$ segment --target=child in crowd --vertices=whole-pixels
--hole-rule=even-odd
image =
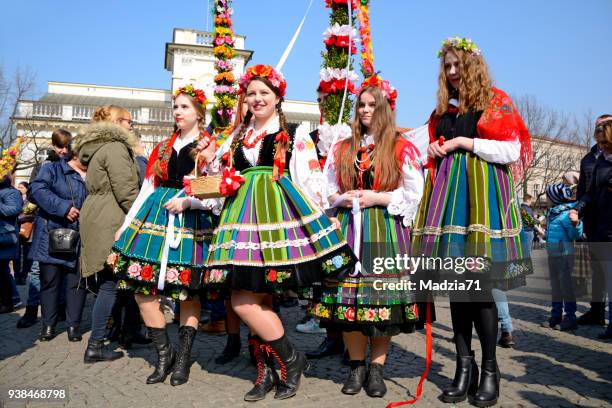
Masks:
[[[571,274],[573,266],[573,246],[571,242],[582,237],[583,227],[582,223],[574,212],[569,213],[576,205],[575,197],[570,187],[565,184],[553,184],[546,187],[546,194],[552,207],[549,209],[547,217],[546,236],[549,270],[552,289],[552,307],[550,320],[544,324],[552,329],[569,330],[577,329],[576,316],[576,301],[571,279]]]

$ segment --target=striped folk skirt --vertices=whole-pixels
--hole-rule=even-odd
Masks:
[[[130,224],[115,244],[106,262],[112,269],[119,280],[119,288],[132,290],[136,293],[147,295],[163,294],[176,300],[187,300],[197,294],[202,287],[202,279],[205,269],[204,265],[213,229],[219,219],[209,211],[191,210],[184,211],[181,217],[176,216],[174,223],[174,235],[181,235],[180,244],[175,248],[169,247],[166,276],[163,291],[158,290],[160,267],[165,240],[169,214],[162,206],[180,191],[176,188],[158,187],[147,199]]]
[[[233,197],[227,198],[208,250],[207,269],[204,279],[204,285],[218,285],[225,288],[245,290],[261,293],[278,293],[290,288],[301,290],[320,283],[326,275],[342,273],[355,265],[355,258],[348,244],[326,215],[299,190],[287,173],[277,181],[272,181],[272,166],[255,166],[242,172],[245,182]]]
[[[315,293],[315,299],[310,308],[310,313],[324,322],[332,322],[345,331],[359,331],[368,336],[390,336],[405,332],[413,332],[415,323],[419,320],[419,309],[409,287],[410,270],[396,264],[391,267],[383,265],[382,259],[396,259],[397,255],[403,256],[409,254],[410,244],[410,231],[408,227],[403,226],[401,217],[390,215],[385,207],[372,207],[361,210],[361,229],[356,236],[354,219],[350,209],[342,208],[337,213],[343,232],[352,249],[356,249],[356,240],[359,240],[359,256],[362,267],[349,273],[328,277]]]
[[[525,277],[533,271],[529,254],[522,243],[526,238],[522,228],[522,222],[512,174],[507,166],[487,162],[472,153],[458,151],[442,160],[436,171],[434,180],[427,176],[424,195],[415,222],[412,245],[413,253],[430,257],[451,258],[455,259],[468,257],[481,258],[477,266],[473,263],[466,276],[464,268],[452,270],[441,268],[437,270],[443,278],[457,278],[460,271],[463,277],[471,276],[480,278],[485,287],[507,290],[525,285]]]

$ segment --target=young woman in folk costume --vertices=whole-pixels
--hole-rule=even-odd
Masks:
[[[327,160],[332,160],[327,173],[329,203],[338,208],[338,219],[342,231],[354,251],[360,255],[361,266],[346,274],[329,277],[323,286],[317,303],[313,304],[312,313],[324,321],[333,321],[343,332],[344,341],[350,357],[350,371],[342,389],[344,394],[358,394],[363,386],[370,397],[383,397],[386,393],[383,371],[392,336],[405,332],[412,332],[418,317],[418,310],[410,291],[378,289],[375,280],[379,285],[409,280],[410,270],[390,269],[383,272],[374,269],[374,258],[402,256],[410,251],[410,226],[418,208],[424,185],[418,150],[397,131],[394,110],[397,93],[388,82],[374,75],[364,82],[358,94],[355,115],[352,125],[352,137],[337,143]],[[365,361],[368,340],[371,345],[371,360],[368,371]],[[353,201],[358,200],[360,212],[355,213]]]
[[[451,403],[462,401],[469,397],[471,403],[477,406],[490,406],[498,402],[500,374],[496,361],[497,311],[491,293],[492,288],[507,290],[525,284],[525,275],[531,272],[531,261],[522,251],[521,242],[524,238],[519,207],[514,188],[514,174],[519,174],[530,161],[531,151],[529,134],[514,104],[504,92],[492,86],[486,63],[479,50],[470,39],[448,38],[439,53],[440,63],[438,98],[437,106],[429,121],[430,141],[428,152],[430,159],[430,172],[415,224],[413,244],[419,254],[442,257],[481,257],[480,262],[471,265],[467,272],[451,270],[449,280],[463,277],[479,279],[482,292],[451,293],[451,313],[457,356],[456,372],[452,385],[443,391],[441,400]],[[478,384],[478,370],[471,347],[472,326],[476,328],[482,349],[482,368]]]
[[[223,182],[234,181],[226,185],[228,194],[236,194],[226,199],[210,247],[204,284],[222,284],[232,289],[231,299],[233,308],[255,336],[250,340],[256,352],[258,375],[254,387],[245,396],[245,401],[261,400],[276,385],[275,399],[285,399],[295,395],[299,386],[300,378],[307,366],[306,356],[295,349],[286,337],[282,323],[277,315],[264,301],[268,293],[279,293],[286,289],[308,287],[323,280],[325,267],[338,273],[354,265],[354,256],[342,236],[322,210],[325,185],[314,146],[305,127],[288,127],[281,107],[287,84],[280,73],[266,65],[257,65],[247,69],[239,82],[241,91],[245,93],[249,109],[242,124],[217,152],[217,157],[232,168],[224,170]],[[280,379],[274,368],[274,360],[280,367]]]
[[[179,385],[188,381],[191,360],[191,350],[200,316],[200,300],[198,294],[209,243],[221,206],[220,200],[200,200],[186,196],[183,192],[183,178],[194,171],[197,141],[201,139],[206,148],[201,154],[206,162],[214,157],[215,144],[205,130],[205,113],[206,99],[203,92],[189,85],[176,91],[174,98],[174,114],[176,129],[172,136],[157,145],[149,158],[146,179],[138,198],[126,218],[107,262],[119,279],[119,288],[133,290],[143,318],[158,352],[158,360],[154,373],[147,378],[147,384],[162,383],[172,370],[171,385]],[[179,349],[176,353],[169,342],[164,315],[159,306],[159,295],[164,295],[180,301]]]

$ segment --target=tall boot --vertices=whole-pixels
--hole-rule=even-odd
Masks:
[[[245,394],[244,400],[252,402],[264,399],[267,393],[271,391],[279,383],[279,379],[275,369],[272,358],[270,356],[264,355],[264,350],[262,350],[262,344],[261,339],[257,336],[251,336],[249,339],[249,346],[252,347],[257,366],[257,377],[253,387],[250,391]]]
[[[228,333],[226,345],[221,355],[215,359],[215,363],[222,365],[227,363],[231,361],[240,355],[241,344],[240,337],[240,333]]]
[[[454,403],[463,401],[467,398],[468,394],[472,396],[476,394],[478,383],[478,367],[474,359],[474,352],[472,351],[469,356],[456,355],[456,369],[454,378],[451,386],[443,390],[441,397],[441,401],[448,403]]]
[[[281,373],[280,382],[274,397],[276,399],[286,399],[295,396],[299,387],[301,376],[308,369],[309,364],[304,353],[297,351],[284,334],[280,339],[267,342],[267,345],[264,344],[264,348],[276,361],[279,364]]]
[[[179,349],[174,370],[171,376],[170,382],[172,386],[182,385],[188,381],[189,377],[191,362],[191,351],[197,330],[190,326],[183,326],[179,328]]]
[[[174,364],[176,354],[169,342],[168,334],[166,328],[149,328],[150,335],[157,349],[158,355],[158,360],[153,373],[147,378],[146,383],[149,384],[153,384],[163,382],[170,373]]]
[[[477,407],[489,407],[496,404],[499,396],[499,387],[501,375],[495,359],[483,360],[479,388],[474,396],[469,395],[469,400],[471,404]]]

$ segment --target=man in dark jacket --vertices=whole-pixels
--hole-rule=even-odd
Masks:
[[[589,310],[577,319],[578,325],[605,325],[605,306],[606,292],[605,275],[601,267],[601,262],[592,262],[592,296]],[[604,140],[602,134],[595,133],[596,144],[591,149],[583,158],[580,165],[580,176],[576,192],[578,202],[585,196],[592,181],[593,172],[598,158],[601,154],[601,150],[600,146]],[[592,212],[585,212],[583,217],[584,231],[587,241],[594,242],[594,230],[595,224]],[[605,114],[597,118],[596,126],[608,121],[612,121],[612,115]],[[591,258],[596,259],[597,254],[591,251]]]

